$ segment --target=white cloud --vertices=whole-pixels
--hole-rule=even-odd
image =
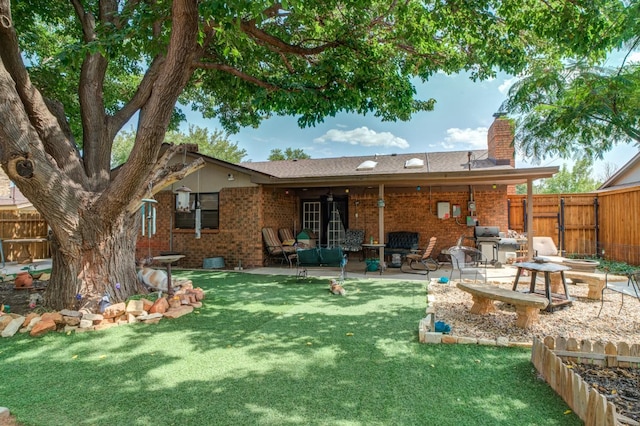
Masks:
[[[447,135],[441,144],[446,149],[482,149],[487,147],[487,138],[488,128],[484,127],[479,127],[474,129],[469,128],[465,129],[454,128],[450,128],[446,130]]]
[[[513,77],[504,81],[498,88],[499,92],[503,94],[504,95],[506,95],[511,87],[518,79],[517,77]]]
[[[383,132],[379,133],[366,127],[361,127],[351,130],[344,131],[336,129],[332,129],[328,131],[321,137],[314,139],[314,142],[322,144],[329,142],[335,142],[346,143],[350,145],[357,145],[365,147],[394,147],[404,149],[409,148],[409,143],[404,139],[396,136],[389,132]]]

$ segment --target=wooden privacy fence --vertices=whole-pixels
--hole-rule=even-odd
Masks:
[[[533,231],[535,236],[551,236],[559,249],[565,254],[575,254],[583,256],[602,256],[607,259],[624,262],[633,265],[640,265],[640,223],[637,218],[637,213],[640,209],[640,187],[580,194],[534,194],[533,199]],[[508,200],[508,216],[509,228],[524,234],[528,226],[526,195],[509,195]]]
[[[636,344],[630,345],[623,343],[618,344],[586,341],[579,342],[575,339],[555,338],[548,336],[542,341],[535,337],[532,346],[531,361],[539,373],[545,380],[564,400],[569,406],[588,426],[621,424],[622,415],[616,413],[616,406],[594,388],[590,386],[577,374],[564,363],[563,359],[576,363],[593,364],[604,366],[629,367],[637,368],[640,364],[640,345]]]
[[[3,242],[3,249],[4,255],[6,261],[16,261],[25,257],[25,250],[29,253],[31,257],[40,259],[51,257],[48,241],[30,243],[26,245],[23,243],[14,243],[4,242],[6,240],[33,239],[42,238],[46,238],[48,233],[48,228],[46,223],[42,218],[39,213],[34,212],[0,211],[0,238]]]

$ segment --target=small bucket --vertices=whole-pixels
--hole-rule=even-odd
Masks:
[[[223,268],[225,267],[224,258],[222,257],[214,257],[212,258],[205,258],[203,262],[203,269],[216,269]]]

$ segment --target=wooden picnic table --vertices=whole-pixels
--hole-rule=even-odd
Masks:
[[[535,293],[536,278],[539,271],[544,273],[545,283],[544,295],[549,301],[546,310],[550,311],[559,306],[572,303],[568,290],[565,278],[564,272],[571,270],[571,267],[554,263],[546,262],[521,262],[513,264],[517,267],[517,272],[512,290],[516,290],[522,271],[529,271],[531,274],[531,279],[529,293]],[[551,280],[550,273],[560,273],[563,287],[565,294],[562,300],[554,300],[551,291]]]

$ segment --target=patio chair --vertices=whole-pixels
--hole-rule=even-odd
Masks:
[[[282,264],[286,261],[290,268],[292,265],[292,259],[295,259],[296,255],[296,250],[295,246],[284,246],[276,234],[275,229],[268,227],[262,228],[263,239],[267,254],[265,261],[265,265],[270,260],[279,260]]]
[[[474,275],[474,282],[478,280],[478,275],[482,276],[485,283],[486,283],[488,260],[479,249],[466,246],[454,246],[448,249],[451,257],[452,267],[450,278],[453,278],[454,271],[458,271],[459,279],[462,280],[464,275]]]
[[[278,231],[279,236],[281,241],[284,246],[292,246],[295,244],[296,240],[292,230],[288,228],[280,228]]]
[[[624,300],[624,296],[627,295],[635,298],[640,302],[640,270],[626,274],[628,278],[626,286],[621,282],[608,282],[608,271],[605,272],[605,285],[601,292],[601,307],[598,314],[599,317],[603,308],[604,302],[604,292],[608,290],[620,293],[621,295],[621,303],[618,315],[622,311]]]
[[[359,252],[362,254],[363,249],[361,244],[364,242],[365,232],[363,229],[347,229],[345,232],[345,239],[341,246],[343,251],[348,254],[352,252]]]
[[[407,273],[423,274],[428,276],[430,271],[434,271],[438,269],[440,265],[436,259],[431,257],[437,241],[437,237],[430,237],[429,243],[423,254],[416,253],[412,253],[405,256],[405,262],[402,263],[401,267],[401,271]],[[404,268],[406,264],[409,269]]]

